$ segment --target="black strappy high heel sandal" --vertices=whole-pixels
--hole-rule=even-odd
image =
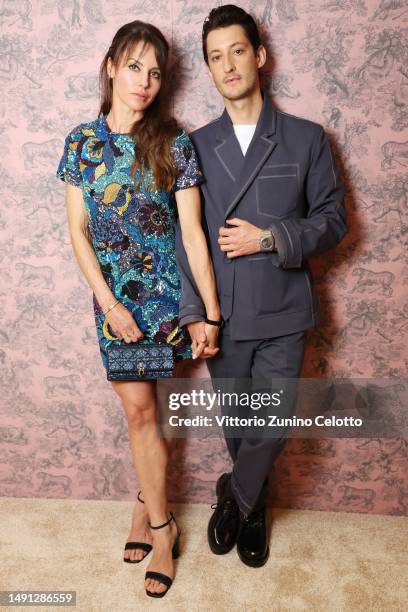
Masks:
[[[144,551],[145,553],[141,559],[133,560],[127,558],[123,558],[123,561],[129,563],[139,563],[150,553],[152,549],[152,545],[147,543],[141,542],[128,541],[125,545],[124,550],[135,549],[139,549]],[[141,499],[140,495],[141,491],[139,490],[137,497],[138,501],[144,504],[144,500]]]
[[[171,586],[173,581],[170,577],[162,573],[153,571],[147,571],[145,574],[145,579],[151,579],[156,580],[167,586],[166,590],[162,592],[152,592],[146,589],[146,594],[151,597],[157,598],[161,598],[167,593]],[[152,529],[160,529],[165,527],[171,523],[172,519],[175,523],[177,528],[177,536],[174,544],[172,548],[172,559],[178,559],[180,552],[179,547],[179,543],[181,531],[179,529],[176,521],[174,516],[170,511],[170,519],[166,522],[161,525],[157,526],[152,526],[149,522],[149,527]]]

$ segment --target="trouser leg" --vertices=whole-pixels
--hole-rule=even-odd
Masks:
[[[234,464],[231,481],[231,487],[240,509],[244,514],[248,514],[255,508],[265,503],[267,494],[266,479],[271,466],[284,448],[286,427],[281,431],[273,432],[280,437],[269,437],[268,425],[266,422],[265,431],[256,433],[263,433],[265,437],[246,437],[241,440]],[[251,376],[254,382],[256,390],[262,389],[271,393],[272,379],[299,379],[304,353],[306,331],[297,333],[283,336],[259,342],[253,357]],[[286,395],[282,402],[284,416],[291,416],[295,409],[297,384],[296,380],[286,382],[284,391]]]
[[[231,340],[229,332],[229,327],[227,323],[225,327],[221,332],[219,341],[220,351],[216,356],[206,361],[207,366],[213,383],[215,393],[218,389],[223,393],[233,393],[238,392],[239,380],[246,380],[250,379],[254,351],[257,342],[253,341],[247,341],[239,342]],[[223,428],[227,447],[231,458],[234,463],[236,460],[241,442],[241,437],[231,437],[231,430],[227,427]],[[221,404],[221,415],[228,416],[235,414],[238,407],[231,407]]]

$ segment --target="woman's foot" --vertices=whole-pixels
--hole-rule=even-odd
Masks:
[[[164,529],[153,530],[153,555],[146,571],[158,572],[168,577],[172,580],[174,577],[174,564],[172,556],[172,550],[179,533],[175,520],[172,520]],[[153,593],[161,593],[168,590],[169,587],[157,580],[148,577],[145,581],[145,589]]]
[[[135,503],[132,514],[132,522],[128,538],[127,539],[128,542],[138,542],[152,545],[152,538],[150,530],[148,526],[148,516],[144,504],[139,501]],[[148,553],[144,550],[136,548],[136,549],[125,550],[123,558],[132,562],[141,561]]]

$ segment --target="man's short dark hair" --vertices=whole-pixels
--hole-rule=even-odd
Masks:
[[[208,65],[207,42],[208,33],[213,30],[234,25],[239,25],[244,29],[246,36],[251,44],[255,54],[261,44],[260,36],[257,25],[251,15],[241,8],[232,4],[220,6],[211,10],[203,25],[202,36],[202,44],[204,60]]]

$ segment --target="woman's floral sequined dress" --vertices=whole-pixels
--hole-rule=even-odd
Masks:
[[[201,176],[193,146],[187,134],[183,130],[174,138],[172,149],[175,163],[179,173],[173,192],[166,192],[154,189],[151,171],[143,172],[140,187],[136,190],[130,171],[134,156],[134,142],[131,135],[111,132],[104,115],[97,119],[80,125],[70,132],[65,141],[64,151],[56,175],[63,180],[81,188],[84,202],[88,215],[88,225],[92,243],[104,277],[114,295],[132,314],[138,326],[144,334],[141,343],[167,343],[173,346],[176,361],[192,357],[188,333],[178,327],[178,304],[180,297],[180,282],[175,255],[175,233],[177,210],[174,194],[176,190],[190,187],[200,182]],[[106,369],[106,348],[109,344],[124,342],[115,338],[93,294],[94,312],[102,362]]]

